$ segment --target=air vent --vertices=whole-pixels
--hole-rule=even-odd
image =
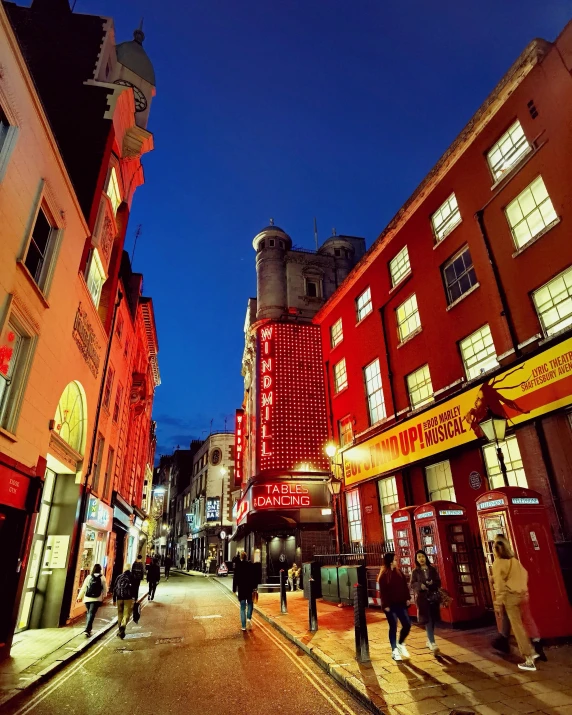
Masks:
[[[531,116],[534,120],[538,115],[538,111],[536,108],[533,100],[530,100],[527,104],[528,109]]]

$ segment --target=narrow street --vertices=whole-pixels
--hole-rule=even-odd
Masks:
[[[253,631],[241,632],[237,599],[222,586],[209,579],[173,574],[168,582],[161,581],[154,602],[146,603],[138,626],[130,622],[125,640],[121,641],[114,631],[44,686],[8,707],[4,712],[14,715],[54,715],[62,713],[143,713],[150,715],[184,712],[205,715],[239,712],[256,714],[269,712],[360,715],[367,712],[311,660],[255,615]]]

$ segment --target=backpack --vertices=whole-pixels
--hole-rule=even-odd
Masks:
[[[135,562],[137,563],[134,563],[131,570],[133,577],[140,581],[142,580],[144,575],[144,571],[143,564],[139,562]]]
[[[116,584],[115,589],[116,598],[120,600],[128,600],[132,598],[133,585],[131,575],[130,573],[125,573],[118,577]]]
[[[103,588],[101,573],[96,575],[90,575],[90,582],[86,590],[85,596],[89,598],[98,598],[102,594]]]

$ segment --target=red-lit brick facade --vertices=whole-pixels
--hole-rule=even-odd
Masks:
[[[526,392],[519,383],[530,378],[539,382],[529,389],[540,389],[544,353],[554,360],[552,382],[565,378],[572,311],[572,247],[567,226],[572,216],[572,129],[569,118],[572,107],[572,26],[568,25],[554,44],[536,40],[527,48],[446,153],[314,320],[321,326],[332,438],[341,445],[341,454],[347,461],[359,445],[368,451],[374,437],[401,425],[405,431],[422,423],[436,406],[459,432],[453,446],[425,457],[421,444],[427,432],[411,433],[417,451],[392,465],[390,456],[365,475],[346,470],[346,496],[354,505],[345,537],[366,543],[392,538],[388,515],[395,508],[450,496],[466,507],[472,528],[477,533],[476,498],[501,478],[484,440],[471,432],[469,412],[445,414],[450,404],[472,389],[520,367],[502,386],[503,406],[509,418],[505,456],[510,479],[542,494],[565,574],[572,534],[572,433],[566,391],[557,399],[543,393],[551,408],[524,413],[506,404]],[[537,360],[534,375],[524,374],[531,359]],[[568,269],[562,280],[549,284]]]

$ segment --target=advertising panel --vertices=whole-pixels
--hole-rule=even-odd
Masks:
[[[507,418],[510,424],[518,424],[572,403],[572,339],[568,339],[519,365],[501,373],[428,411],[343,452],[344,478],[348,486],[386,472],[401,468],[416,461],[473,441],[483,436],[479,424],[490,412]]]
[[[326,482],[302,482],[281,480],[252,485],[238,503],[236,521],[238,526],[245,520],[248,513],[257,511],[274,510],[295,510],[307,508],[326,508],[330,506],[330,502]]]
[[[216,521],[220,520],[220,497],[208,497],[206,501],[206,521]]]

